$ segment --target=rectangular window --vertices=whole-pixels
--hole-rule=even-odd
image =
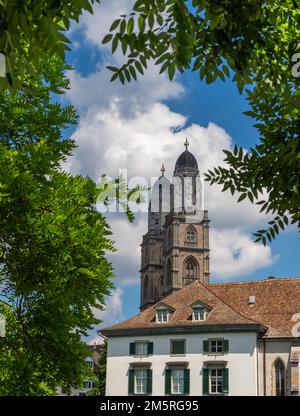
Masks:
[[[229,340],[219,339],[210,339],[208,340],[204,340],[203,343],[203,353],[206,354],[224,354],[229,352]]]
[[[148,342],[136,342],[135,345],[135,355],[147,355],[148,353]]]
[[[148,380],[147,374],[147,370],[143,369],[138,369],[134,371],[134,381],[135,385],[134,392],[136,394],[147,394],[147,378]]]
[[[85,385],[84,388],[87,389],[92,389],[93,387],[93,382],[91,381],[87,381],[86,383],[85,381]]]
[[[171,371],[171,394],[184,394],[184,369],[174,369],[172,370]]]
[[[173,354],[185,354],[185,340],[171,340],[171,344],[170,353]]]
[[[213,353],[222,353],[224,352],[223,345],[223,340],[211,340],[210,343],[210,352]]]
[[[210,386],[209,393],[212,394],[222,394],[223,392],[223,368],[211,368],[210,371]]]
[[[129,355],[138,355],[136,356],[143,355],[141,356],[152,355],[153,353],[153,342],[143,341],[134,341],[136,342],[131,342],[129,345]]]
[[[168,309],[160,309],[162,310],[157,310],[156,318],[156,322],[161,323],[168,322],[169,320],[169,313]]]
[[[197,321],[204,320],[205,318],[205,312],[204,308],[198,307],[200,308],[194,308],[193,311],[193,319]]]

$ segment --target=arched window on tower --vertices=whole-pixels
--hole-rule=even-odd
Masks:
[[[197,265],[196,261],[192,258],[191,257],[187,259],[184,265],[184,283],[187,284],[188,284],[197,279]]]
[[[280,358],[276,360],[274,364],[275,370],[276,390],[276,396],[285,396],[285,370],[283,361]]]
[[[171,259],[169,259],[167,260],[166,271],[166,286],[170,286],[171,284]]]
[[[196,230],[193,226],[189,226],[187,229],[186,234],[186,245],[195,245],[197,241],[197,235]]]
[[[144,279],[143,292],[143,299],[144,303],[145,301],[148,297],[148,293],[149,281],[148,275],[145,275]]]

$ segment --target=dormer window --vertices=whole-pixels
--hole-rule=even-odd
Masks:
[[[156,309],[156,323],[165,323],[169,322],[170,318],[170,314],[174,312],[174,309],[170,306],[167,305],[163,303],[161,303],[157,305],[155,309]]]
[[[161,308],[156,311],[156,321],[157,323],[161,323],[168,322],[169,320],[169,310],[166,308]]]
[[[207,305],[203,303],[200,301],[196,301],[195,303],[191,305],[192,309],[192,320],[195,321],[202,321],[206,319],[209,312],[211,308]]]
[[[206,316],[205,309],[202,307],[197,307],[193,308],[193,320],[196,321],[200,321],[205,320],[205,314]]]

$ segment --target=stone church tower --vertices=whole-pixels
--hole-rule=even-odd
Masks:
[[[171,183],[164,175],[165,170],[162,164],[161,175],[154,185],[152,189],[148,215],[148,231],[143,237],[143,241],[141,245],[141,310],[162,299],[167,295],[196,280],[206,283],[209,283],[209,221],[207,211],[203,211],[202,186],[197,162],[192,153],[188,151],[188,141],[185,142],[186,149],[177,160]]]

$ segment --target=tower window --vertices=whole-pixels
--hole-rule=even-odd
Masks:
[[[184,264],[183,275],[183,281],[185,285],[192,283],[193,281],[197,279],[197,264],[196,262],[192,257],[188,258]]]
[[[186,243],[194,245],[195,242],[196,244],[197,237],[195,228],[191,226],[189,226],[186,232]]]
[[[194,260],[193,259],[189,259],[186,263],[186,277],[192,278],[196,278],[196,265]]]

